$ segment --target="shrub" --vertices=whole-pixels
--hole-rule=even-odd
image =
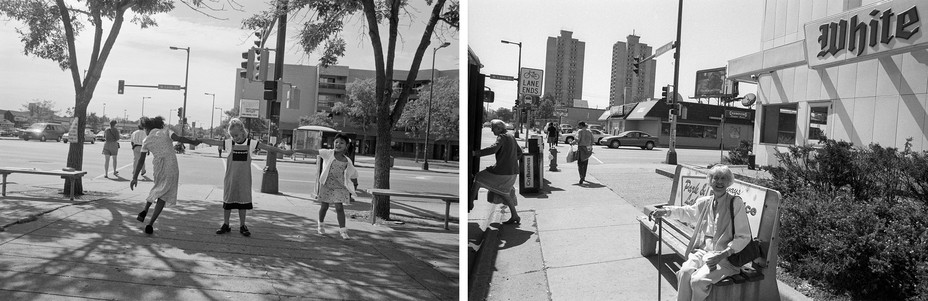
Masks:
[[[820,284],[839,293],[847,293],[856,298],[903,299],[928,299],[928,199],[925,192],[928,187],[928,156],[924,153],[912,152],[908,143],[903,151],[873,144],[865,148],[853,147],[851,143],[828,140],[821,147],[793,146],[786,152],[777,154],[780,165],[776,167],[764,167],[772,176],[764,185],[780,191],[784,196],[781,207],[780,235],[780,260],[782,267],[798,276]]]
[[[726,157],[728,164],[735,165],[744,165],[748,164],[748,157],[753,147],[751,140],[741,140],[738,146],[730,150],[728,156]]]

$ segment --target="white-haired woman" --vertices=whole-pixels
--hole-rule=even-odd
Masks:
[[[665,216],[696,224],[694,235],[695,243],[693,252],[687,255],[687,260],[678,272],[678,300],[705,300],[710,293],[711,285],[729,276],[740,273],[740,269],[729,262],[726,257],[741,251],[751,240],[751,232],[746,213],[745,204],[741,198],[728,193],[726,189],[734,183],[733,174],[726,165],[718,165],[710,169],[707,177],[713,195],[698,198],[694,204],[685,206],[665,206],[654,211],[653,215],[659,218]],[[734,213],[734,219],[731,218],[732,209]]]

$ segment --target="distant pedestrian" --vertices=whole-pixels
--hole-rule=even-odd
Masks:
[[[253,209],[252,190],[251,154],[261,148],[269,152],[285,152],[277,148],[249,139],[243,121],[237,118],[229,120],[228,132],[231,137],[225,141],[206,138],[195,139],[195,144],[204,143],[214,146],[222,146],[231,151],[227,158],[223,187],[224,191],[223,200],[223,223],[216,234],[224,234],[232,231],[229,225],[230,216],[233,209],[238,209],[240,224],[240,233],[245,236],[250,236],[251,234],[245,222],[247,211]]]
[[[511,212],[511,218],[502,224],[521,224],[521,219],[516,210],[518,203],[515,193],[514,185],[518,177],[519,169],[519,159],[523,154],[514,137],[508,134],[504,122],[498,119],[494,119],[490,123],[491,130],[497,137],[496,143],[488,147],[472,153],[474,160],[479,160],[480,157],[495,154],[496,164],[476,173],[470,194],[470,199],[476,199],[479,188],[486,188],[489,192],[487,197],[489,202],[506,204]]]
[[[224,135],[220,138],[221,145],[217,147],[218,151],[218,154],[219,158],[222,158],[222,154],[224,150],[225,142],[226,139]]]
[[[718,282],[726,277],[740,273],[740,268],[727,261],[729,256],[739,252],[750,242],[752,233],[747,217],[745,204],[741,198],[728,193],[726,189],[734,183],[733,174],[726,165],[717,165],[710,170],[707,176],[712,195],[698,198],[694,204],[685,206],[664,206],[655,210],[652,214],[659,218],[667,216],[696,225],[694,251],[690,253],[678,272],[678,300],[705,300],[710,293],[711,285]],[[734,216],[733,220],[728,216]]]
[[[133,168],[139,160],[141,147],[147,134],[142,124],[143,120],[140,119],[140,122],[138,126],[138,130],[134,131],[131,135],[130,141],[134,155]],[[140,169],[141,167],[141,174],[143,177],[146,173],[145,164],[143,160]]]
[[[582,185],[585,180],[589,159],[592,155],[593,135],[587,128],[587,124],[582,121],[578,123],[577,139],[571,142],[572,145],[575,144],[579,146],[577,152],[579,153],[577,161],[580,179],[579,185]]]
[[[135,166],[129,189],[133,189],[137,184],[138,175],[144,163],[146,154],[150,152],[154,156],[152,163],[154,184],[147,198],[144,210],[138,214],[137,220],[143,223],[152,203],[157,203],[155,210],[144,232],[148,234],[153,234],[153,225],[159,216],[165,205],[175,205],[177,201],[179,170],[176,155],[172,142],[177,141],[184,143],[195,143],[195,141],[185,137],[178,136],[170,125],[166,129],[163,118],[159,116],[152,118],[142,118],[143,127],[148,135],[144,139],[141,147],[139,159],[135,162]]]
[[[339,133],[334,138],[334,149],[302,149],[290,151],[313,155],[317,155],[322,162],[321,174],[316,182],[316,189],[318,200],[322,203],[318,213],[317,234],[324,234],[324,219],[331,203],[335,205],[340,236],[344,239],[350,239],[346,227],[346,218],[343,206],[349,203],[352,196],[356,195],[358,173],[349,157],[351,142],[347,135]]]
[[[559,131],[557,127],[555,126],[553,122],[549,122],[547,125],[546,129],[545,129],[547,133],[547,139],[549,147],[550,148],[554,147],[558,145]]]
[[[108,179],[109,165],[110,159],[112,156],[113,164],[113,175],[118,177],[117,164],[117,154],[118,154],[120,134],[116,126],[116,120],[110,120],[110,127],[104,130],[104,138],[105,142],[102,153],[105,158],[105,166],[104,177]]]

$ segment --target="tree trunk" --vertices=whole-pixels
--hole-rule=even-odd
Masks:
[[[83,93],[78,93],[75,108],[75,116],[78,117],[77,132],[77,143],[70,143],[66,167],[67,166],[79,171],[82,170],[83,158],[83,148],[85,139],[94,139],[94,137],[84,137],[84,130],[86,122],[86,116],[87,102],[82,101],[79,96]],[[66,179],[64,185],[62,193],[66,195],[70,193],[72,185],[74,185],[74,194],[78,196],[83,194],[82,182],[81,178],[74,180]]]
[[[450,139],[449,138],[446,142],[445,160],[443,161],[446,163],[448,163],[451,157],[451,153],[452,147],[451,149],[452,144]]]
[[[378,109],[377,130],[376,150],[375,155],[374,188],[386,189],[390,189],[390,168],[389,163],[392,151],[391,144],[392,139],[391,132],[392,127],[389,118],[390,107],[388,104],[390,100],[389,98],[385,101],[379,101],[381,104]],[[389,196],[375,196],[376,200],[375,215],[379,218],[386,220],[390,220],[390,200]],[[378,96],[384,99],[385,96]]]

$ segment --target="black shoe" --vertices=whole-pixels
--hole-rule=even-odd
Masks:
[[[245,236],[247,237],[251,234],[248,229],[245,225],[241,225],[243,226],[240,226],[240,233]]]
[[[223,224],[220,229],[216,231],[216,234],[222,234],[230,232],[231,230],[230,226],[227,224]]]
[[[512,225],[510,224],[520,225],[521,223],[521,218],[515,219],[512,218],[504,222],[501,223],[503,224]]]
[[[144,222],[145,218],[147,214],[147,210],[140,212],[137,217],[137,220],[140,222]]]
[[[147,234],[151,234],[153,233],[153,229],[152,225],[146,225],[144,232]]]

